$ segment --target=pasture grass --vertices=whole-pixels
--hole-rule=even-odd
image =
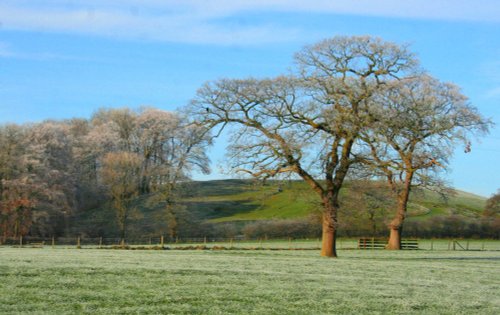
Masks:
[[[44,248],[39,249],[0,247],[0,314],[258,314],[500,314],[500,251],[379,251],[341,250],[339,259],[321,258],[318,251],[144,251]]]

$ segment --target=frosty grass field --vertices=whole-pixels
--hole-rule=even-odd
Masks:
[[[301,251],[237,250],[226,251],[196,250],[145,251],[62,248],[26,248],[0,247],[0,314],[22,313],[27,314],[73,314],[77,313],[100,314],[350,314],[500,314],[500,251],[462,251],[430,250],[392,252],[380,250],[340,250],[338,259],[321,258],[316,250]]]

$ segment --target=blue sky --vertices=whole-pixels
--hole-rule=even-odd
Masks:
[[[449,167],[453,170],[446,176],[454,187],[486,196],[500,188],[500,55],[500,0],[406,0],[307,1],[281,0],[215,0],[211,1],[125,0],[1,0],[0,5],[0,123],[39,121],[50,118],[89,117],[98,108],[148,105],[167,110],[173,110],[186,104],[203,82],[220,78],[263,77],[286,73],[292,65],[293,54],[305,45],[336,35],[372,35],[400,43],[409,43],[411,48],[419,57],[424,68],[437,78],[458,84],[482,114],[492,119],[497,125],[489,135],[473,143],[471,153],[465,155],[459,147]],[[219,178],[218,161],[222,159],[225,143],[221,139],[211,150],[214,173],[209,177],[195,176],[199,179]]]

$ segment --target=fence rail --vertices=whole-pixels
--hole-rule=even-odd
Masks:
[[[285,239],[247,238],[242,237],[224,238],[205,237],[199,238],[168,238],[159,236],[128,238],[122,243],[121,238],[111,237],[84,237],[80,236],[70,237],[26,237],[0,239],[0,245],[33,248],[51,247],[90,248],[106,248],[119,246],[151,248],[156,247],[174,249],[204,248],[261,249],[318,249],[322,246],[320,239],[299,239],[289,238]],[[449,251],[478,250],[500,251],[500,240],[431,239],[412,240],[420,250],[445,250]],[[350,238],[340,238],[337,243],[337,249],[346,250],[363,248],[367,249],[384,247],[384,241],[375,241],[371,238],[358,239]]]
[[[388,244],[388,238],[360,238],[358,241],[358,249],[385,249]],[[408,250],[419,250],[419,239],[401,239],[401,249]]]

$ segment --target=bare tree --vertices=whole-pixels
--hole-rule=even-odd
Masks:
[[[36,202],[33,196],[33,191],[36,187],[30,179],[26,177],[21,179],[9,180],[1,180],[2,192],[0,202],[0,230],[2,234],[3,242],[8,236],[17,237],[26,235],[29,231],[32,225],[33,221],[32,211]]]
[[[183,194],[192,171],[196,170],[209,174],[209,160],[205,150],[210,144],[210,139],[205,128],[193,124],[186,118],[178,114],[152,109],[146,109],[138,118],[139,124],[143,130],[140,134],[141,151],[144,155],[142,184],[147,184],[148,189],[157,193],[153,200],[165,203],[164,218],[168,225],[168,234],[172,239],[177,237],[179,224],[185,210],[179,201]]]
[[[321,199],[323,206],[322,256],[336,257],[337,214],[339,207],[339,193],[351,165],[356,162],[352,155],[359,132],[369,124],[368,108],[372,97],[389,79],[403,75],[414,70],[417,63],[413,56],[403,47],[374,38],[366,37],[336,37],[305,48],[295,56],[299,76],[285,76],[272,79],[221,80],[205,84],[198,92],[197,97],[192,103],[192,111],[205,126],[225,128],[229,124],[233,135],[230,150],[231,169],[248,173],[255,177],[271,177],[286,173],[292,173],[302,178]]]
[[[126,109],[120,109],[100,110],[92,120],[99,128],[98,134],[94,135],[90,132],[97,141],[97,147],[103,149],[98,156],[107,150],[132,153],[136,155],[140,165],[136,182],[137,194],[155,193],[154,202],[165,203],[165,212],[164,219],[168,222],[169,233],[173,238],[177,234],[178,222],[178,213],[183,211],[178,202],[180,192],[178,185],[189,180],[190,173],[195,169],[207,174],[209,161],[205,153],[206,147],[210,144],[210,140],[205,129],[190,123],[188,119],[177,113],[151,108],[143,108],[137,112]],[[116,139],[117,145],[109,145],[110,139]],[[102,144],[106,145],[105,149]]]
[[[124,160],[124,156],[111,156],[123,152],[136,156],[140,164],[136,179],[133,183],[140,194],[155,192],[170,204],[178,198],[174,195],[178,193],[177,184],[186,182],[194,168],[208,173],[208,158],[205,153],[205,149],[210,142],[206,130],[192,124],[186,117],[174,112],[169,112],[151,108],[137,110],[123,109],[99,109],[90,120],[78,119],[59,121],[50,120],[34,124],[0,126],[0,233],[6,237],[33,232],[46,235],[60,234],[71,229],[71,220],[77,213],[97,208],[112,196],[106,193],[105,184],[109,187],[119,174],[116,169],[120,164],[116,160]],[[115,170],[115,178],[110,177],[110,170]],[[127,170],[122,169],[121,174],[127,174]]]
[[[373,237],[380,235],[381,231],[385,230],[385,221],[389,212],[393,207],[393,198],[389,191],[385,187],[384,181],[362,180],[354,180],[349,182],[349,193],[346,193],[341,199],[341,210],[339,214],[343,217],[342,226],[347,230],[354,228],[358,234],[365,235],[370,235]]]
[[[490,218],[499,217],[500,215],[500,189],[487,200],[483,214],[486,217],[492,217]]]
[[[138,188],[138,183],[140,171],[140,159],[138,155],[130,152],[118,152],[114,153],[108,153],[103,160],[103,166],[101,172],[104,183],[108,186],[109,192],[112,198],[112,203],[116,213],[117,222],[120,229],[121,244],[124,245],[125,238],[128,219],[132,211],[132,202],[139,193]]]
[[[460,142],[464,144],[466,153],[470,151],[470,135],[488,132],[490,121],[482,117],[455,85],[441,82],[427,75],[422,75],[404,80],[396,80],[387,85],[386,89],[372,99],[371,119],[375,122],[370,129],[364,129],[361,137],[368,147],[371,157],[363,160],[379,175],[385,177],[397,200],[397,205],[393,219],[389,224],[390,234],[388,249],[400,249],[401,233],[406,215],[408,202],[412,186],[417,185],[434,186],[440,183],[439,173],[445,169],[456,145]]]
[[[204,149],[211,143],[205,130],[189,122],[186,118],[176,113],[150,108],[146,108],[141,111],[136,120],[134,132],[135,142],[133,146],[142,156],[142,167],[141,192],[157,191],[169,186],[175,187],[178,182],[187,180],[192,170],[197,169],[204,173],[209,173],[209,160]]]

